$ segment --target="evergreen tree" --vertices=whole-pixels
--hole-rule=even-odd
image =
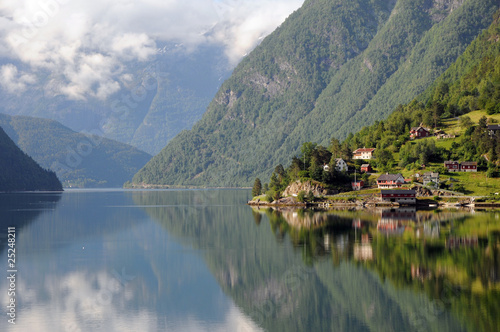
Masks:
[[[252,191],[252,195],[255,197],[261,195],[262,190],[262,186],[261,182],[259,178],[256,178],[254,183]]]

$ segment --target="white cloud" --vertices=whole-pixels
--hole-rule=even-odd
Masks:
[[[25,91],[27,86],[36,82],[36,80],[34,76],[30,74],[18,71],[17,67],[11,64],[8,64],[0,67],[0,86],[6,90],[11,93],[20,93]]]
[[[258,44],[260,39],[274,30],[290,13],[301,5],[304,0],[113,0],[1,0],[0,5],[0,57],[21,62],[29,67],[33,73],[44,70],[50,72],[52,78],[59,81],[57,94],[62,94],[74,99],[82,99],[90,96],[103,99],[118,89],[118,75],[124,75],[127,61],[147,61],[155,55],[157,42],[170,41],[181,42],[188,51],[203,43],[217,43],[222,45],[233,65]],[[10,79],[9,84],[1,86],[10,91],[19,91],[27,86],[25,81],[15,85]],[[12,74],[8,67],[6,75]]]
[[[205,321],[188,313],[182,317],[164,312],[157,312],[146,307],[135,308],[131,303],[137,303],[137,296],[144,291],[145,285],[131,283],[124,286],[115,278],[106,272],[100,271],[96,273],[74,272],[56,276],[46,276],[34,290],[33,284],[27,285],[19,279],[16,293],[22,304],[22,313],[16,319],[16,324],[9,326],[9,331],[68,332],[97,330],[102,331],[161,331],[158,321],[167,326],[167,331],[176,332],[234,331],[239,332],[258,332],[263,331],[254,322],[243,313],[231,301],[222,321]],[[9,325],[5,314],[5,319],[0,322],[0,328]],[[0,290],[2,294],[7,294],[8,287],[6,283]],[[0,302],[3,308],[7,307],[9,299],[6,298]],[[150,303],[155,303],[162,299],[156,299]]]

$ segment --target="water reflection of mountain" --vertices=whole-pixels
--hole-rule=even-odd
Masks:
[[[379,217],[377,221],[369,220],[358,211],[352,213],[352,229],[340,231],[332,228],[332,223],[322,222],[320,227],[307,228],[303,226],[297,228],[298,220],[294,217],[288,225],[279,228],[287,231],[293,243],[297,242],[296,236],[308,240],[311,256],[308,261],[323,261],[325,256],[331,256],[334,265],[341,266],[347,261],[354,261],[379,274],[384,281],[387,277],[399,289],[411,289],[424,292],[434,305],[439,306],[435,311],[440,313],[449,309],[458,317],[462,317],[464,323],[471,327],[476,326],[482,331],[495,331],[500,322],[497,309],[500,305],[500,225],[497,214],[493,213],[472,214],[461,211],[446,211],[442,213],[430,211],[416,211],[412,209],[386,209],[373,211]],[[346,212],[320,212],[322,221],[340,214],[347,219]],[[287,215],[274,211],[272,219],[288,221]],[[331,250],[311,250],[317,246],[323,246],[326,238]],[[401,236],[386,236],[397,234]],[[308,213],[303,211],[299,215]]]
[[[174,202],[195,202],[198,194],[194,191],[171,194],[148,192],[133,197],[136,203],[178,240],[202,252],[205,261],[223,289],[247,315],[267,331],[311,331],[350,330],[354,331],[417,330],[423,326],[438,330],[464,330],[457,318],[445,311],[441,313],[440,320],[433,317],[417,318],[412,314],[432,304],[426,297],[415,293],[411,290],[399,289],[379,278],[376,272],[348,259],[333,257],[345,255],[353,256],[355,237],[361,239],[366,229],[353,230],[352,218],[328,213],[319,216],[298,211],[297,214],[270,210],[254,211],[241,203],[233,205],[233,201],[246,202],[249,193],[232,191],[218,193],[208,197],[202,196],[198,201],[213,202],[196,206],[184,204],[175,206]],[[296,221],[304,219],[312,228],[290,226],[286,218]],[[218,201],[226,203],[211,204]]]
[[[7,233],[6,231],[8,227],[15,227],[17,233],[34,221],[37,217],[43,213],[54,210],[61,198],[62,193],[2,193],[0,196],[0,229],[3,230],[0,234],[0,253],[7,247],[5,244],[7,240]]]

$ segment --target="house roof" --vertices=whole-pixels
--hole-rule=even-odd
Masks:
[[[404,179],[401,174],[397,173],[399,174],[384,174],[377,178],[377,181],[395,181],[400,178],[403,178],[404,181]]]
[[[422,129],[426,131],[429,131],[429,129],[427,129],[421,126],[417,127],[413,127],[412,126],[411,131],[419,131],[417,130]]]
[[[460,163],[458,161],[454,161],[450,160],[451,161],[445,161],[444,164],[453,164],[458,163],[456,164]]]
[[[335,162],[337,163],[342,161],[343,162],[345,161],[341,158],[335,158]]]
[[[473,166],[477,166],[477,162],[467,161],[463,162],[461,162],[461,165]]]
[[[356,149],[356,150],[352,152],[355,153],[370,152],[372,152],[376,149],[374,148],[358,148],[360,149]]]
[[[489,130],[500,130],[500,125],[488,125],[487,128]]]
[[[439,178],[439,173],[435,172],[427,172],[423,175],[424,177]]]
[[[362,164],[361,166],[362,168],[366,167],[370,167],[370,164]]]
[[[389,189],[385,190],[381,190],[381,194],[415,194],[416,196],[416,191],[414,190],[395,189],[394,189]]]

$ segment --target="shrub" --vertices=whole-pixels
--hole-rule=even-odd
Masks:
[[[306,192],[304,191],[300,191],[297,196],[297,200],[300,202],[304,202],[306,198]]]

